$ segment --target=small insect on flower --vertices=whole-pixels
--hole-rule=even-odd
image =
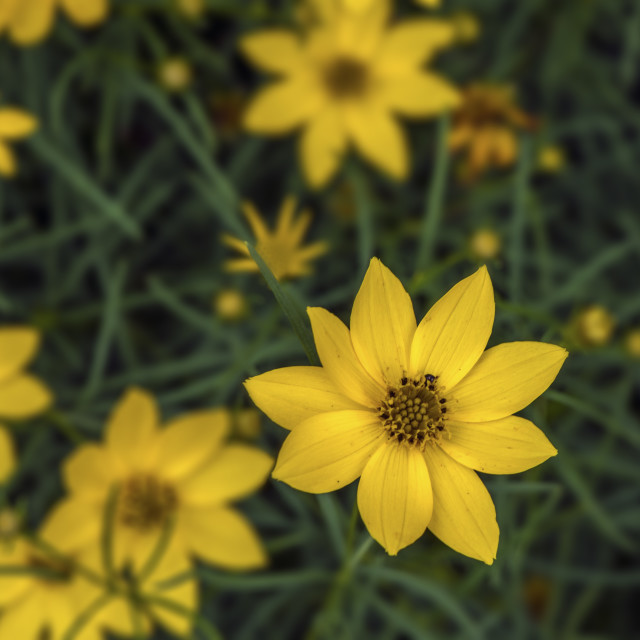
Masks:
[[[108,0],[1,0],[0,5],[0,35],[6,31],[14,43],[23,46],[34,45],[45,39],[52,29],[55,21],[55,10],[58,6],[78,27],[89,28],[101,23],[106,19],[108,12]]]
[[[15,176],[17,172],[17,163],[13,152],[8,143],[12,141],[28,137],[37,129],[38,123],[34,117],[20,109],[9,107],[0,108],[0,175],[6,178],[10,178]]]
[[[307,275],[312,272],[311,261],[327,252],[328,248],[327,243],[320,241],[307,246],[302,246],[303,239],[311,222],[311,215],[309,211],[303,211],[298,217],[294,217],[296,206],[296,200],[288,196],[283,204],[273,231],[269,230],[257,211],[251,203],[245,203],[243,209],[256,239],[255,248],[274,275],[277,280],[291,279]],[[225,267],[229,272],[259,272],[258,266],[252,258],[246,245],[241,240],[225,234],[222,239],[227,245],[241,253],[246,257],[227,260]]]
[[[433,306],[417,326],[411,300],[398,279],[377,259],[372,260],[353,305],[350,329],[324,308],[308,308],[321,367],[286,367],[251,378],[244,383],[254,402],[275,422],[291,430],[280,451],[273,476],[304,492],[321,493],[337,490],[359,478],[358,509],[370,533],[392,556],[419,538],[427,528],[456,551],[491,564],[496,556],[499,533],[493,501],[475,471],[497,474],[515,473],[531,468],[558,452],[532,422],[514,415],[543,393],[558,373],[568,353],[558,346],[537,342],[512,342],[485,350],[492,328],[495,309],[491,280],[485,266],[455,286]]]
[[[441,77],[423,68],[440,50],[454,43],[456,31],[450,22],[437,19],[413,19],[389,26],[392,3],[387,0],[377,0],[362,12],[349,10],[343,3],[326,0],[315,0],[308,5],[316,18],[307,20],[300,35],[284,29],[259,32],[243,38],[241,46],[249,60],[267,72],[277,75],[278,79],[259,92],[245,112],[245,129],[256,134],[282,135],[301,127],[300,150],[303,170],[309,184],[316,189],[324,186],[337,171],[350,145],[375,166],[397,181],[407,178],[410,164],[407,141],[396,117],[430,118],[459,105],[459,92]]]

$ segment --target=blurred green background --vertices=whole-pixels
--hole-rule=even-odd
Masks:
[[[183,17],[172,2],[158,0],[112,0],[110,18],[97,29],[82,32],[61,17],[45,43],[25,49],[0,41],[0,88],[3,104],[22,106],[39,117],[39,133],[16,146],[21,168],[16,180],[0,182],[0,317],[3,324],[30,324],[42,329],[44,342],[34,369],[56,392],[55,411],[15,429],[21,463],[3,498],[24,508],[28,524],[35,527],[62,492],[58,465],[80,440],[99,438],[109,409],[129,384],[141,385],[157,395],[165,417],[208,406],[250,407],[241,383],[246,377],[282,366],[306,363],[304,351],[260,274],[228,275],[222,265],[233,253],[219,241],[225,231],[237,235],[244,226],[238,203],[249,198],[271,223],[286,195],[293,194],[315,214],[309,240],[327,240],[331,250],[317,261],[315,274],[284,286],[301,305],[325,306],[346,320],[370,257],[379,256],[409,288],[419,318],[444,291],[483,263],[469,251],[470,237],[480,228],[496,232],[502,249],[487,262],[496,291],[496,323],[490,345],[513,340],[542,340],[565,345],[572,352],[552,389],[523,413],[542,428],[560,452],[555,459],[516,477],[483,477],[495,501],[501,533],[497,560],[491,568],[457,554],[428,534],[393,559],[375,544],[353,572],[344,571],[346,550],[367,534],[358,518],[349,528],[356,486],[318,498],[273,481],[242,505],[264,539],[272,559],[268,570],[244,576],[200,567],[202,611],[227,638],[495,638],[632,639],[640,635],[640,422],[640,355],[628,352],[627,332],[640,328],[640,225],[638,167],[640,163],[640,4],[631,0],[443,0],[443,8],[427,13],[412,2],[396,2],[398,15],[471,13],[480,24],[479,38],[439,55],[434,67],[461,86],[481,80],[516,86],[519,106],[539,120],[537,131],[521,133],[517,166],[488,173],[469,185],[458,179],[459,158],[451,158],[440,212],[433,210],[433,175],[437,152],[438,121],[409,123],[413,168],[409,181],[395,184],[352,155],[328,189],[310,193],[302,179],[294,136],[271,140],[244,135],[238,124],[243,103],[264,80],[237,52],[238,37],[256,28],[293,24],[294,2],[207,0],[207,11],[196,21]],[[616,324],[602,345],[591,345],[575,324],[582,309],[595,304],[606,308]],[[159,64],[178,55],[191,64],[194,79],[186,89],[171,93],[158,80]],[[251,312],[233,323],[216,314],[212,301],[223,289],[241,291]],[[264,418],[257,444],[275,455],[286,432]],[[537,159],[546,145],[559,145],[567,159],[559,171],[543,171]],[[416,268],[420,234],[426,237],[425,263]]]

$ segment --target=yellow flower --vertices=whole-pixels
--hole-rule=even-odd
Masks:
[[[179,92],[183,91],[189,87],[193,78],[193,71],[189,62],[185,59],[181,57],[173,57],[165,60],[159,65],[157,72],[157,76],[160,83],[166,90],[173,92]]]
[[[625,341],[625,347],[628,354],[635,358],[640,358],[640,329],[632,329],[627,335]]]
[[[229,504],[255,491],[266,479],[272,466],[272,458],[257,448],[242,444],[224,444],[230,429],[230,413],[224,409],[213,409],[187,414],[173,420],[163,429],[158,428],[160,419],[155,399],[144,391],[134,388],[128,391],[116,406],[107,424],[104,444],[91,444],[80,447],[64,465],[64,479],[71,496],[61,503],[51,519],[57,531],[66,531],[65,548],[79,548],[92,545],[99,539],[105,506],[113,487],[119,488],[114,522],[114,559],[118,567],[130,564],[137,569],[146,561],[166,527],[173,526],[173,534],[185,553],[191,553],[205,561],[227,568],[246,569],[261,567],[266,563],[265,553],[253,526]]]
[[[40,334],[35,330],[25,327],[7,327],[0,329],[0,418],[15,420],[31,418],[45,410],[50,406],[52,399],[51,393],[40,380],[29,374],[23,373],[24,369],[35,356],[40,342]],[[11,436],[4,426],[0,424],[0,483],[4,482],[13,472],[15,465],[15,455]]]
[[[248,310],[248,306],[246,298],[241,291],[234,289],[223,289],[216,294],[213,301],[213,306],[215,314],[220,318],[225,321],[231,322],[239,320],[247,314]]]
[[[592,305],[579,312],[575,319],[574,324],[578,338],[581,343],[588,346],[604,346],[610,341],[615,327],[615,320],[609,311],[604,307],[600,305]]]
[[[17,171],[17,166],[15,157],[10,147],[7,143],[10,141],[27,137],[33,133],[37,127],[37,120],[29,114],[19,109],[8,107],[0,108],[0,175],[7,177],[13,177]]]
[[[547,145],[541,149],[538,155],[538,167],[542,170],[548,173],[558,173],[566,166],[566,156],[564,151],[559,145]]]
[[[474,257],[480,260],[491,260],[496,258],[499,254],[501,250],[501,240],[497,233],[489,229],[481,229],[474,232],[470,239],[470,250]]]
[[[448,146],[453,152],[467,150],[466,178],[472,181],[491,167],[504,167],[512,165],[516,160],[518,152],[518,143],[516,133],[518,129],[532,130],[536,125],[536,120],[515,106],[513,89],[511,87],[482,84],[475,84],[464,90],[462,107],[455,113]]]
[[[351,11],[361,12],[369,9],[373,6],[375,2],[379,2],[381,0],[341,0],[346,8]],[[416,3],[422,6],[433,9],[440,7],[440,0],[415,0]]]
[[[108,11],[108,0],[1,0],[0,5],[0,35],[4,30],[8,33],[13,42],[19,45],[33,45],[43,40],[51,30],[54,24],[56,7],[63,9],[69,18],[77,25],[81,27],[91,27],[105,21]]]
[[[527,406],[551,384],[568,353],[555,345],[536,342],[512,342],[484,350],[492,329],[495,308],[491,281],[485,266],[453,287],[416,325],[412,302],[401,283],[378,259],[373,259],[352,307],[350,331],[337,317],[322,308],[308,308],[316,346],[322,367],[286,367],[246,380],[246,387],[253,400],[273,421],[291,430],[280,451],[273,476],[304,492],[322,493],[339,489],[360,477],[357,506],[370,533],[392,556],[421,536],[427,528],[456,551],[491,564],[496,554],[499,532],[492,499],[474,470],[496,474],[515,473],[531,468],[557,453],[542,432],[528,420],[511,415]]]
[[[439,50],[451,44],[455,35],[453,25],[441,20],[417,19],[388,26],[390,3],[386,0],[376,2],[368,12],[361,14],[323,0],[314,4],[320,19],[307,25],[300,36],[284,29],[259,32],[242,39],[242,48],[249,59],[264,70],[278,76],[277,80],[258,93],[245,113],[245,127],[251,132],[279,136],[301,127],[300,149],[303,168],[308,182],[315,188],[323,186],[336,172],[351,143],[371,163],[395,179],[405,179],[409,171],[407,140],[395,116],[431,117],[458,105],[458,92],[445,80],[422,68]]]
[[[302,241],[311,221],[311,213],[305,210],[294,220],[296,204],[295,198],[287,197],[283,204],[274,231],[269,230],[257,211],[251,203],[245,203],[243,209],[256,239],[255,248],[274,275],[277,280],[294,278],[307,275],[312,271],[310,262],[328,250],[328,244],[319,241],[303,248]],[[231,272],[258,272],[259,268],[250,256],[249,250],[241,240],[225,234],[222,241],[247,257],[231,259],[226,264],[226,269]]]

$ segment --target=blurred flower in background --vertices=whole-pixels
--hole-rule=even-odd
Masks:
[[[56,8],[61,8],[78,27],[92,27],[102,22],[106,19],[108,11],[108,0],[1,0],[0,5],[0,33],[7,32],[14,43],[20,45],[33,45],[42,41],[52,29],[56,18]]]
[[[539,151],[538,158],[538,165],[539,169],[547,173],[558,173],[564,169],[567,161],[565,152],[563,148],[557,145],[546,145]]]
[[[157,77],[160,84],[166,89],[171,92],[180,92],[186,90],[191,85],[193,78],[193,70],[191,64],[185,58],[176,56],[168,58],[159,64],[157,71]]]
[[[572,324],[572,329],[579,343],[584,346],[599,347],[606,345],[610,342],[615,328],[615,320],[610,311],[601,305],[591,305],[581,311],[576,315]]]
[[[15,157],[8,143],[12,141],[30,136],[37,129],[38,123],[36,118],[26,112],[16,108],[8,107],[0,108],[0,175],[9,178],[13,177],[17,172],[17,165]]]
[[[496,474],[516,473],[532,468],[557,453],[542,431],[529,421],[513,415],[528,405],[551,385],[568,354],[563,348],[539,342],[505,343],[484,351],[492,330],[495,308],[492,284],[485,266],[459,283],[437,302],[417,327],[411,301],[401,283],[378,259],[373,259],[354,302],[349,330],[336,316],[321,308],[308,308],[316,346],[322,366],[278,369],[247,380],[244,384],[255,403],[275,422],[291,430],[280,451],[273,476],[302,491],[321,493],[337,490],[360,477],[357,500],[360,514],[372,537],[392,555],[417,540],[427,529],[456,551],[491,565],[496,556],[499,532],[492,499],[475,471]]]
[[[635,358],[640,358],[640,329],[634,329],[629,331],[625,339],[625,347],[628,354]]]
[[[494,231],[490,229],[479,229],[473,233],[468,244],[472,255],[476,260],[483,261],[493,260],[500,254],[502,247],[502,242],[500,236]]]
[[[235,434],[244,439],[249,440],[254,440],[258,438],[261,430],[261,416],[254,408],[244,408],[234,411],[232,417]]]
[[[249,105],[245,117],[245,126],[249,132],[271,135],[281,135],[301,127],[300,149],[303,169],[308,182],[314,189],[324,186],[337,171],[351,143],[374,166],[396,179],[403,180],[409,174],[410,164],[407,142],[395,115],[420,118],[433,117],[458,105],[459,97],[457,90],[439,76],[422,68],[438,51],[454,43],[455,29],[449,21],[424,19],[407,21],[389,26],[390,3],[385,0],[373,4],[367,11],[354,13],[331,3],[314,3],[321,20],[305,28],[302,37],[283,29],[260,32],[243,37],[240,47],[251,62],[265,71],[280,77],[260,91]]]
[[[223,289],[214,296],[213,303],[213,307],[215,315],[224,321],[229,322],[234,322],[239,320],[246,316],[248,312],[248,305],[246,297],[239,289]]]
[[[205,0],[174,0],[177,8],[182,14],[191,19],[195,19],[199,18],[204,14],[206,7]]]
[[[320,241],[307,246],[301,245],[311,222],[311,213],[305,209],[295,218],[296,200],[292,197],[286,197],[279,213],[274,231],[270,231],[253,205],[247,202],[243,206],[243,210],[255,237],[255,248],[269,268],[277,280],[291,279],[311,274],[311,261],[329,251],[327,243]],[[229,272],[259,272],[258,266],[251,257],[248,248],[241,240],[225,234],[222,240],[229,246],[247,257],[230,259],[224,265]]]

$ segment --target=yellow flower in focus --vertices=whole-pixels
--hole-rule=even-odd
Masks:
[[[204,14],[205,8],[205,0],[175,0],[176,7],[180,13],[190,19],[198,19]]]
[[[315,10],[320,19],[305,26],[300,35],[284,29],[264,31],[244,37],[240,46],[250,61],[279,78],[257,94],[246,110],[244,123],[247,130],[257,134],[282,135],[301,127],[300,148],[303,169],[309,184],[316,188],[325,185],[337,170],[351,143],[372,164],[398,181],[407,177],[410,163],[406,138],[397,120],[396,115],[420,118],[433,117],[458,105],[459,94],[447,81],[422,68],[439,50],[451,44],[456,36],[450,22],[432,19],[416,19],[389,26],[390,3],[386,0],[375,2],[367,12],[352,12],[340,5],[323,1],[315,2]]]
[[[563,170],[566,165],[566,156],[564,150],[560,147],[556,145],[547,145],[540,150],[538,157],[538,167],[542,170],[548,173],[557,173]]]
[[[581,343],[588,346],[603,346],[610,342],[615,326],[615,320],[609,311],[601,305],[593,305],[579,312],[574,322],[577,335]]]
[[[496,555],[499,532],[492,499],[475,471],[496,474],[516,473],[531,468],[558,452],[532,422],[513,415],[543,393],[555,378],[568,353],[555,345],[536,342],[512,342],[484,350],[492,330],[495,308],[491,281],[485,266],[455,286],[433,306],[417,326],[411,300],[398,279],[377,259],[373,259],[354,302],[349,330],[337,317],[322,308],[308,308],[316,346],[322,367],[302,366],[277,369],[244,382],[254,402],[275,422],[291,430],[280,451],[273,476],[300,490],[317,494],[337,490],[359,478],[358,509],[371,535],[393,556],[420,537],[427,528],[455,551],[491,564]]]
[[[625,341],[625,347],[629,355],[630,355],[634,358],[640,358],[640,329],[632,329],[627,335]]]
[[[107,424],[104,443],[84,445],[72,454],[64,466],[64,477],[70,496],[58,506],[51,519],[56,532],[66,532],[65,548],[84,548],[99,540],[105,505],[113,487],[119,488],[114,526],[114,558],[117,567],[131,565],[136,571],[147,561],[161,534],[170,526],[183,551],[213,564],[232,569],[249,569],[265,566],[267,558],[253,526],[229,504],[254,492],[264,483],[272,466],[272,458],[257,448],[242,444],[224,443],[230,431],[230,416],[226,409],[217,409],[190,413],[174,419],[164,428],[160,430],[158,410],[154,397],[142,390],[134,388],[128,391],[116,406]]]
[[[245,203],[243,209],[256,240],[255,248],[274,275],[279,280],[294,278],[310,274],[312,270],[310,262],[328,251],[328,246],[325,242],[319,241],[307,246],[302,246],[302,242],[311,222],[311,213],[305,210],[295,219],[296,200],[288,196],[283,204],[273,231],[269,230],[252,203]],[[252,258],[246,245],[241,240],[224,234],[223,241],[246,257],[227,260],[225,267],[229,272],[259,272],[259,268]]]
[[[495,259],[499,254],[502,247],[501,239],[497,233],[489,229],[480,229],[473,233],[470,239],[470,248],[471,252],[475,258],[483,261]]]
[[[26,327],[5,327],[0,330],[0,418],[15,420],[31,418],[44,411],[50,406],[52,399],[51,393],[39,379],[29,374],[24,373],[24,369],[36,355],[40,342],[40,335],[36,330]],[[13,472],[15,465],[15,454],[12,439],[7,429],[0,423],[0,483],[4,482]]]
[[[229,322],[233,322],[242,319],[248,313],[248,306],[246,298],[241,291],[234,289],[225,289],[218,292],[215,296],[213,302],[214,313],[223,320]]]
[[[56,7],[62,9],[66,14],[77,26],[85,28],[92,27],[104,21],[108,13],[108,0],[1,0],[0,5],[0,35],[6,31],[14,43],[20,45],[31,45],[39,43],[48,35],[54,24]]]
[[[159,66],[157,72],[158,80],[163,87],[171,92],[180,92],[185,90],[191,85],[193,77],[193,71],[189,62],[185,59],[181,57],[174,57],[164,60]]]
[[[513,88],[483,84],[475,84],[463,91],[463,104],[454,115],[453,125],[449,140],[449,148],[454,152],[466,151],[467,159],[466,176],[468,180],[473,180],[492,167],[506,167],[514,164],[518,154],[517,130],[532,130],[536,125],[536,120],[515,106]]]
[[[36,129],[38,125],[37,120],[29,114],[19,109],[8,107],[0,108],[0,175],[9,178],[14,176],[17,172],[17,166],[14,154],[9,145],[8,142],[30,136]]]

